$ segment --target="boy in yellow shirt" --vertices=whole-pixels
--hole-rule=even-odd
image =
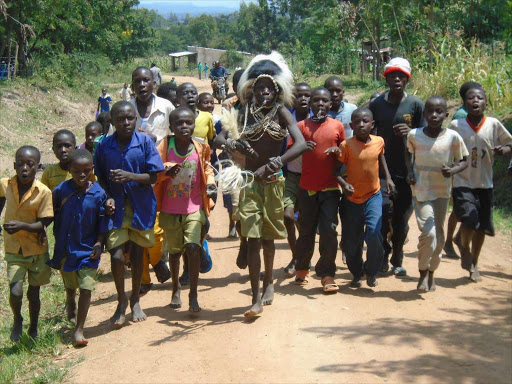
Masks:
[[[38,149],[32,146],[22,146],[16,151],[14,167],[16,171],[16,177],[0,179],[0,216],[5,205],[6,209],[3,228],[5,232],[4,237],[5,257],[10,291],[9,303],[13,314],[14,324],[9,338],[15,342],[20,341],[23,327],[23,319],[21,315],[23,292],[23,283],[27,274],[29,285],[27,292],[29,304],[30,325],[27,334],[35,340],[38,333],[37,328],[40,309],[40,286],[49,284],[51,273],[50,267],[45,263],[49,260],[48,244],[44,235],[45,229],[51,222],[53,218],[52,195],[50,190],[34,178],[40,165],[40,153]]]
[[[56,132],[53,137],[52,149],[59,162],[59,163],[50,165],[45,168],[40,181],[52,191],[62,182],[71,179],[71,175],[69,171],[69,156],[76,146],[76,137],[72,132],[66,129],[63,129]]]

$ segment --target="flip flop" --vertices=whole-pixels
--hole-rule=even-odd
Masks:
[[[205,273],[209,272],[212,268],[213,262],[212,264],[212,259],[210,254],[207,240],[204,240],[203,245],[203,246],[200,251],[200,273],[204,274]]]
[[[328,276],[323,278],[322,278],[321,282],[323,287],[323,292],[326,293],[334,293],[338,291],[339,289],[338,285],[335,282],[333,277]]]
[[[307,285],[309,283],[308,278],[309,271],[305,270],[297,270],[296,273],[296,277],[294,281],[293,280],[293,284],[303,286]]]

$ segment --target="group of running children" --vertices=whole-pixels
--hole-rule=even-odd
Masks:
[[[4,242],[10,293],[9,301],[14,317],[11,340],[20,341],[23,327],[21,312],[24,280],[28,273],[29,336],[36,339],[40,304],[40,287],[49,283],[52,268],[60,270],[67,293],[66,308],[68,319],[76,323],[72,341],[76,347],[88,344],[83,332],[101,254],[108,250],[119,302],[111,323],[117,327],[124,325],[126,308],[130,306],[133,323],[147,319],[139,303],[140,295],[150,290],[149,264],[161,283],[172,277],[171,308],[181,308],[180,285],[190,284],[189,311],[200,312],[197,289],[199,274],[212,268],[204,245],[217,192],[215,173],[219,173],[215,149],[222,150],[221,159],[228,158],[255,177],[250,183],[246,178],[243,188],[223,197],[230,217],[230,237],[240,236],[240,249],[236,262],[240,268],[249,267],[253,304],[244,316],[254,317],[273,301],[274,240],[288,238],[292,257],[284,272],[299,285],[307,285],[317,233],[320,257],[314,268],[326,294],[339,291],[335,281],[338,215],[343,223],[340,245],[344,260],[353,276],[350,287],[377,286],[377,274],[389,272],[389,262],[395,276],[407,275],[402,263],[409,219],[414,209],[420,233],[418,244],[419,274],[418,290],[435,291],[434,274],[440,263],[443,246],[448,257],[456,255],[452,243],[459,247],[462,267],[474,282],[482,280],[477,265],[485,235],[494,236],[492,216],[494,156],[511,153],[512,136],[497,119],[485,115],[486,93],[478,83],[466,82],[459,91],[463,102],[448,130],[442,124],[448,116],[446,100],[432,95],[425,104],[405,90],[412,72],[408,60],[394,57],[385,67],[384,75],[389,90],[373,96],[369,107],[358,108],[345,100],[342,80],[329,76],[323,87],[313,89],[306,83],[293,84],[293,76],[279,53],[256,56],[245,70],[236,71],[233,80],[236,93],[224,103],[223,118],[213,117],[214,98],[208,92],[198,95],[194,84],[162,84],[155,95],[151,70],[141,66],[131,74],[135,99],[118,102],[85,127],[85,142],[78,147],[74,133],[63,129],[54,134],[52,148],[58,162],[45,168],[40,182],[36,178],[41,158],[38,148],[26,145],[16,150],[14,166],[16,175],[0,182],[0,213],[5,207]],[[45,229],[53,222],[55,249],[50,260]],[[124,276],[126,265],[131,268],[132,288],[130,299],[125,295]],[[451,196],[454,200],[446,240],[443,227]],[[261,276],[260,248],[263,248],[264,270]],[[180,279],[179,275],[181,256],[186,267]],[[463,223],[454,237],[457,221]],[[363,262],[363,243],[368,247]]]

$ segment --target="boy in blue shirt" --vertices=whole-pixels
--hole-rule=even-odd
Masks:
[[[124,264],[123,245],[130,245],[130,262],[132,270],[132,291],[130,302],[133,322],[145,321],[146,317],[139,304],[140,288],[143,269],[143,249],[152,247],[155,241],[153,228],[156,216],[156,199],[151,184],[156,183],[157,173],[165,169],[151,136],[135,131],[137,113],[133,104],[122,100],[113,106],[111,113],[112,122],[115,128],[115,133],[101,141],[96,150],[94,161],[96,177],[109,196],[106,209],[114,208],[113,221],[113,228],[107,236],[106,245],[111,255],[112,271],[118,295],[118,305],[115,313],[111,320],[114,326],[122,326],[125,321],[125,313],[128,303],[124,287]]]
[[[113,100],[109,94],[107,94],[107,90],[108,89],[104,88],[102,89],[102,93],[99,97],[98,100],[97,113],[108,112],[110,111],[110,104]]]
[[[75,314],[75,305],[76,289],[80,290],[76,320],[76,326],[72,336],[73,346],[84,346],[88,343],[83,334],[83,329],[91,301],[91,293],[95,285],[95,278],[104,244],[105,236],[111,226],[111,219],[106,215],[105,204],[108,196],[97,182],[91,182],[90,178],[93,171],[93,156],[87,149],[77,149],[70,156],[70,171],[72,179],[59,184],[53,192],[54,224],[55,245],[53,258],[48,264],[53,268],[60,270],[67,293],[67,297]],[[70,309],[69,302],[66,307]]]

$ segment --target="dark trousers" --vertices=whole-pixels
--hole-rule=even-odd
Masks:
[[[384,180],[381,180],[381,188],[383,200],[382,210],[383,214],[382,230],[383,244],[385,255],[383,263],[387,263],[390,252],[392,254],[390,262],[395,267],[401,267],[403,259],[403,246],[408,234],[409,229],[408,222],[413,212],[412,197],[412,192],[410,187],[404,178],[397,178],[393,177],[397,192],[394,196],[390,197],[386,191],[386,184]],[[390,218],[393,232],[391,237],[392,243],[392,247],[388,241],[388,234],[391,229],[389,225]]]
[[[381,228],[382,220],[382,195],[380,191],[361,204],[357,204],[345,199],[344,204],[344,216],[345,224],[342,228],[342,238],[347,241],[343,241],[343,250],[345,254],[348,268],[354,277],[359,278],[364,272],[368,275],[375,276],[381,267],[384,253],[382,242]],[[367,260],[364,264],[366,270],[363,272],[363,242],[367,243]]]
[[[316,232],[318,227],[320,236],[319,241],[319,246],[320,258],[315,267],[316,274],[321,278],[328,276],[334,277],[336,269],[335,261],[337,250],[337,235],[336,228],[338,224],[337,214],[341,194],[339,190],[327,191],[320,191],[311,196],[304,190],[300,189],[298,196],[300,217],[300,224],[299,237],[296,244],[297,254],[297,270],[308,270],[314,251]]]

